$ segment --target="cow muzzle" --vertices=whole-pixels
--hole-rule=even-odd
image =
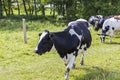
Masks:
[[[104,43],[105,41],[105,37],[109,35],[106,34],[96,34],[100,36],[101,43]]]
[[[34,52],[38,54],[38,55],[42,55],[38,50],[34,50]]]

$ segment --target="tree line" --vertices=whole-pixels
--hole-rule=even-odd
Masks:
[[[64,17],[64,18],[68,20],[78,18],[76,17],[88,18],[93,15],[97,15],[100,14],[105,16],[108,15],[119,15],[120,13],[120,0],[0,0],[0,18],[4,17],[4,16],[8,17],[9,16],[19,16],[23,15],[27,17],[32,16],[42,16],[44,18],[48,16],[48,14],[49,13],[50,15],[49,16],[51,16],[55,17],[60,15]]]

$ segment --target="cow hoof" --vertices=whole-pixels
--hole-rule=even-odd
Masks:
[[[80,64],[82,67],[84,65],[82,61]]]

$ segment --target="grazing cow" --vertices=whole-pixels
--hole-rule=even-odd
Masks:
[[[60,56],[65,62],[66,65],[65,80],[68,80],[69,73],[70,69],[75,67],[75,60],[78,54],[78,52],[79,50],[82,54],[81,65],[83,65],[84,61],[84,53],[87,49],[88,48],[90,47],[92,39],[91,40],[91,35],[89,29],[88,31],[88,26],[89,26],[87,21],[83,20],[77,20],[75,21],[74,21],[68,24],[68,26],[65,30],[58,32],[50,32],[47,30],[46,30],[41,34],[39,42],[36,48],[35,47],[35,52],[41,55],[42,54],[48,51],[50,51],[53,46],[54,46]]]
[[[97,21],[96,22],[95,27],[94,25],[95,29],[94,27],[95,31],[98,31],[99,29],[103,29],[102,28],[104,21],[108,19],[113,17],[112,14],[111,16],[107,16],[103,17]]]
[[[112,18],[110,18],[104,21],[106,22],[103,23],[102,32],[100,35],[101,42],[105,42],[105,36],[109,35],[110,37],[110,43],[112,41],[112,37],[115,30],[116,31],[120,30],[120,20],[119,19],[115,19],[113,16]]]
[[[91,16],[88,21],[89,21],[90,24],[94,26],[93,27],[95,26],[96,22],[97,21],[101,19],[102,18],[104,17],[101,15],[94,15],[96,16]]]

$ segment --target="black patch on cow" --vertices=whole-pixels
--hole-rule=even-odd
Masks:
[[[54,36],[52,40],[54,44],[56,49],[62,58],[66,55],[67,55],[67,52],[69,54],[75,51],[76,51],[77,47],[79,44],[79,40],[76,35],[72,35],[72,36],[66,31],[62,32],[54,33]]]
[[[109,30],[110,26],[106,26],[105,28],[105,32],[107,32]]]
[[[75,53],[72,55],[77,56],[78,54],[78,49],[76,49]]]
[[[84,47],[85,52],[87,49],[87,47]]]
[[[114,30],[114,27],[112,27],[112,30]]]

